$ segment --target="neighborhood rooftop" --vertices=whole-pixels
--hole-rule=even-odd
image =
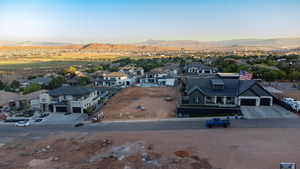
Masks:
[[[89,88],[80,87],[66,86],[62,86],[62,87],[49,91],[49,95],[52,96],[60,96],[65,95],[78,96],[82,96],[87,95],[94,91],[93,89]]]

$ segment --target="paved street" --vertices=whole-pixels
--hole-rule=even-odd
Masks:
[[[20,135],[29,134],[40,136],[47,135],[50,133],[63,132],[98,132],[121,131],[147,131],[170,130],[177,130],[200,129],[205,129],[205,121],[197,119],[196,120],[190,119],[184,119],[180,120],[160,121],[129,122],[109,122],[101,123],[87,124],[81,127],[75,127],[69,124],[43,125],[34,125],[27,127],[16,127],[12,125],[0,125],[0,137],[11,137]],[[300,128],[300,119],[254,119],[252,120],[232,120],[232,128]],[[212,129],[206,129],[209,130],[214,130]],[[230,129],[225,130],[231,130]]]

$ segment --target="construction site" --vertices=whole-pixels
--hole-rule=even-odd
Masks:
[[[149,88],[131,87],[122,90],[110,99],[104,106],[101,111],[103,111],[105,116],[104,120],[110,121],[119,120],[127,120],[156,119],[160,119],[174,117],[176,116],[176,109],[177,97],[179,94],[177,88],[167,87],[155,87]]]

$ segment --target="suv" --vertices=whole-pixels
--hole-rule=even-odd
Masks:
[[[206,126],[207,128],[218,127],[222,127],[226,128],[230,126],[230,122],[229,119],[225,119],[223,120],[219,118],[213,118],[215,119],[207,120],[206,122]]]

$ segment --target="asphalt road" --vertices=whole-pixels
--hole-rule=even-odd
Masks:
[[[205,125],[205,120],[195,120],[191,119],[189,120],[160,121],[128,122],[111,122],[86,124],[80,127],[74,127],[74,125],[67,124],[47,125],[33,125],[26,127],[16,127],[13,125],[0,125],[0,137],[8,137],[21,135],[26,133],[33,135],[46,135],[50,133],[63,132],[99,132],[122,131],[146,131],[169,130],[175,130],[206,129]],[[244,120],[231,120],[231,128],[300,128],[300,119],[266,119]],[[207,129],[208,130],[214,130],[212,129]]]

